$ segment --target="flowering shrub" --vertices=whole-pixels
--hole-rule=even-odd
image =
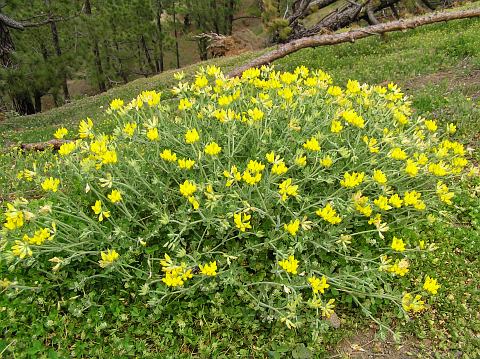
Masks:
[[[278,319],[290,328],[332,316],[338,303],[356,303],[366,309],[365,299],[390,301],[404,313],[417,313],[428,308],[428,296],[443,293],[434,273],[424,273],[421,278],[408,278],[414,263],[421,272],[421,253],[436,249],[428,240],[412,242],[403,230],[421,222],[434,221],[443,205],[451,205],[455,194],[450,188],[458,176],[476,174],[476,168],[468,166],[463,145],[447,138],[457,130],[451,123],[442,131],[435,121],[413,116],[409,101],[396,85],[371,86],[350,80],[344,88],[333,85],[329,74],[300,67],[292,73],[281,73],[266,67],[248,70],[239,78],[226,78],[216,66],[200,70],[192,83],[183,82],[182,75],[177,73],[178,85],[172,89],[177,99],[164,102],[156,91],[144,92],[127,104],[118,99],[111,103],[108,114],[117,125],[112,133],[98,133],[91,118],[81,121],[76,139],[62,145],[54,159],[41,168],[23,168],[17,176],[41,194],[40,199],[28,201],[22,198],[6,204],[3,216],[2,255],[13,273],[27,267],[53,284],[74,277],[77,287],[100,276],[142,285],[141,293],[149,296],[151,305],[198,293],[218,293],[217,302],[223,293],[233,293],[267,320]],[[54,137],[68,138],[68,131],[59,128]]]

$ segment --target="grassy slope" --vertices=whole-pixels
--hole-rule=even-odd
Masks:
[[[390,34],[385,41],[374,38],[365,39],[355,44],[347,44],[326,48],[303,50],[277,62],[277,67],[289,70],[300,64],[315,68],[321,68],[332,74],[336,81],[345,82],[349,77],[372,83],[395,81],[404,86],[407,93],[413,96],[414,106],[419,113],[434,116],[440,120],[459,124],[459,136],[476,147],[480,122],[480,23],[477,19],[430,26],[401,34]],[[434,226],[430,232],[420,233],[440,246],[431,258],[426,258],[424,270],[437,274],[443,286],[433,310],[412,323],[399,323],[388,313],[383,313],[384,320],[390,321],[392,326],[406,324],[406,334],[412,338],[404,341],[410,351],[440,351],[439,357],[456,356],[463,353],[472,358],[480,356],[480,345],[478,337],[480,329],[478,284],[480,280],[479,244],[480,218],[479,181],[464,184],[465,193],[457,197],[455,212],[460,217],[455,227],[447,227],[441,224]],[[81,100],[44,114],[8,120],[0,124],[1,141],[36,141],[50,138],[53,128],[63,125],[71,127],[80,119],[89,116],[101,121],[101,106],[105,106],[114,97],[128,99],[145,89],[163,89],[172,83],[171,72],[147,79],[141,79],[93,98]],[[188,347],[196,348],[201,354],[203,345],[210,352],[209,342],[215,344],[218,352],[264,346],[270,347],[275,344],[275,337],[257,332],[240,339],[226,329],[221,336],[215,336],[206,341],[201,333],[206,329],[197,327],[198,331],[171,349],[189,352]],[[339,336],[349,334],[359,322],[358,315],[350,316],[344,313],[342,317],[345,324],[341,331],[332,333],[332,339],[324,338],[325,343],[335,341]],[[228,68],[256,54],[246,54],[238,58],[222,59],[213,62]],[[165,340],[165,336],[153,333],[145,345],[158,347]],[[123,343],[131,342],[133,334],[125,329]],[[364,337],[355,337],[352,343],[363,345]],[[352,352],[352,346],[338,350],[343,353]],[[190,74],[196,70],[194,66],[185,70]],[[245,352],[255,356],[255,348]],[[141,325],[132,322],[132,328],[136,326],[141,330]],[[386,356],[394,358],[395,352]]]

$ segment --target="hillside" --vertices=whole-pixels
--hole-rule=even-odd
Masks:
[[[434,275],[441,285],[438,295],[429,297],[429,310],[403,317],[397,308],[381,299],[371,302],[370,311],[349,301],[338,302],[339,328],[333,329],[324,321],[318,332],[305,334],[301,322],[298,328],[289,328],[283,323],[276,324],[266,317],[242,317],[243,308],[224,301],[220,293],[207,300],[202,297],[209,289],[206,284],[189,298],[176,297],[166,304],[152,305],[145,294],[152,288],[123,278],[115,282],[94,271],[103,270],[96,261],[97,252],[85,252],[95,258],[77,270],[76,252],[69,267],[58,272],[53,269],[59,258],[51,258],[45,278],[32,276],[35,267],[23,266],[18,277],[38,280],[38,289],[50,281],[56,285],[48,292],[39,290],[32,295],[23,288],[8,291],[8,280],[17,281],[16,273],[3,265],[0,280],[0,301],[0,322],[8,323],[0,340],[0,354],[24,357],[60,357],[64,352],[81,357],[125,356],[179,358],[241,357],[246,358],[359,358],[454,357],[475,358],[479,356],[480,300],[478,291],[480,259],[479,243],[480,223],[480,183],[477,176],[456,181],[454,205],[440,208],[436,223],[404,230],[409,254],[417,251],[416,244],[420,238],[434,245],[432,251],[419,254],[416,268],[412,265],[410,280],[420,289],[425,273]],[[396,82],[411,99],[414,113],[437,121],[439,128],[452,122],[458,129],[453,139],[465,144],[466,156],[477,168],[480,158],[478,153],[480,120],[480,20],[472,19],[431,25],[402,33],[394,33],[330,47],[303,50],[274,62],[276,69],[291,71],[302,65],[330,73],[335,83],[344,86],[350,78],[376,85]],[[57,194],[40,191],[38,183],[18,180],[19,170],[36,161],[46,170],[61,162],[48,151],[39,153],[9,152],[4,149],[12,144],[50,140],[56,128],[66,127],[76,133],[79,121],[87,117],[93,118],[96,128],[108,131],[111,125],[105,110],[113,99],[118,98],[128,101],[144,90],[162,91],[162,101],[168,101],[173,96],[168,90],[175,82],[172,69],[156,76],[141,78],[98,95],[73,101],[67,105],[34,115],[8,118],[0,122],[0,192],[0,205],[14,198],[29,198],[33,204],[39,199],[47,213]],[[145,250],[145,257],[155,250],[164,252],[162,225],[151,228],[150,239],[139,234],[122,254],[126,257]],[[214,64],[221,67],[225,72],[261,54],[264,49],[186,66],[182,70],[190,80],[199,67]],[[139,152],[120,165],[132,168],[132,188],[149,187],[156,182],[144,179],[137,163],[154,172],[153,165]],[[70,184],[78,198],[90,196],[81,204],[90,216],[95,191],[83,183],[80,175]],[[129,205],[143,204],[142,218],[160,217],[156,204],[139,195]],[[106,242],[114,246],[125,241],[118,226]],[[177,223],[191,223],[194,211],[169,219]],[[175,178],[174,191],[157,192],[159,203],[179,189]],[[108,226],[108,221],[99,222],[93,214],[92,237],[96,241],[95,227]],[[87,234],[72,237],[71,247],[89,239]],[[104,284],[85,291],[87,278]],[[377,319],[392,328],[396,335],[382,331]],[[83,279],[73,282],[72,277],[81,274],[85,267],[89,270]],[[159,240],[155,245],[143,247],[142,240]],[[77,220],[72,209],[72,220],[64,227],[73,228]],[[163,270],[157,262],[151,267],[156,275]],[[129,219],[121,224],[126,229],[133,226]],[[234,256],[223,255],[220,260],[229,262]],[[153,158],[163,166],[158,150]],[[99,187],[94,176],[90,187]],[[278,293],[290,293],[285,285]],[[178,258],[189,257],[178,250]],[[161,180],[168,177],[163,172],[158,176]],[[315,355],[306,347],[316,347]],[[106,183],[109,179],[102,177],[99,182]],[[70,169],[60,169],[58,176]],[[185,172],[189,176],[194,176],[195,171]],[[232,297],[246,295],[233,292]],[[176,139],[185,134],[179,130]],[[172,173],[178,170],[170,163]],[[164,142],[151,142],[163,147]],[[34,185],[39,188],[24,192]],[[60,287],[68,282],[71,288]],[[221,170],[217,176],[224,181]],[[248,238],[242,237],[241,246]]]

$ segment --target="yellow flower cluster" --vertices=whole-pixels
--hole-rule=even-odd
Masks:
[[[115,251],[117,250],[108,249],[106,252],[104,251],[101,252],[101,258],[99,262],[100,267],[105,268],[112,265],[115,261],[117,261],[120,256],[118,252]]]
[[[333,208],[329,202],[325,207],[316,211],[316,214],[322,218],[326,221],[332,224],[338,224],[342,221],[341,217],[338,216],[336,211]]]
[[[285,270],[286,272],[294,274],[297,274],[297,272],[299,261],[295,259],[296,258],[292,255],[291,255],[288,257],[289,258],[278,262],[279,266]]]

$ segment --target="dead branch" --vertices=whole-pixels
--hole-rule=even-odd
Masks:
[[[43,151],[48,149],[59,150],[62,144],[67,143],[73,141],[71,140],[61,140],[55,139],[48,141],[44,142],[28,143],[22,144],[18,147],[23,150],[32,151]]]
[[[424,16],[420,16],[409,19],[395,21],[369,26],[359,29],[349,31],[344,33],[320,35],[302,38],[290,42],[280,46],[276,49],[261,56],[244,65],[239,67],[228,74],[229,78],[239,76],[246,70],[253,67],[259,67],[270,63],[280,58],[304,48],[332,45],[347,42],[353,42],[358,39],[395,31],[403,31],[421,26],[438,22],[477,17],[480,16],[480,9],[475,9],[451,12],[441,12]]]

